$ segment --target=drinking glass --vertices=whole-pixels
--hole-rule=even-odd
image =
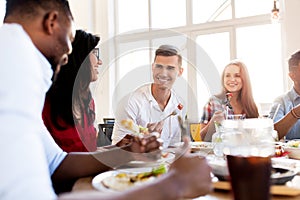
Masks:
[[[228,114],[226,117],[227,120],[242,120],[246,118],[246,115],[244,114]]]
[[[271,157],[274,153],[275,149],[274,144],[274,140],[272,136],[273,128],[273,123],[271,119],[247,119],[243,120],[224,120],[223,127],[227,133],[223,135],[223,146],[224,144],[223,153],[226,155],[228,168],[230,176],[232,190],[235,200],[266,200],[270,199],[270,186],[271,164]]]

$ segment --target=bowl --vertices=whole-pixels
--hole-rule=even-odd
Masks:
[[[285,184],[287,182],[292,180],[297,173],[295,171],[282,168],[274,168],[273,166],[271,176],[271,182],[272,184],[281,185]]]
[[[227,167],[227,163],[226,161],[221,159],[216,159],[218,160],[212,160],[208,161],[209,166],[210,166],[215,177],[217,177],[219,181],[228,181],[229,179],[229,172]]]
[[[289,181],[291,181],[297,173],[295,170],[291,170],[283,168],[277,167],[272,167],[271,174],[271,184],[276,185],[282,185]],[[212,173],[213,173],[215,177],[217,177],[219,181],[230,181],[230,177],[227,166],[227,162],[224,160],[212,160],[208,162],[210,166],[212,169]]]
[[[294,159],[299,159],[300,161],[300,141],[298,140],[291,140],[287,142],[284,146],[284,148],[283,146],[285,152],[288,152],[288,157]]]
[[[288,157],[293,159],[297,159],[300,160],[300,148],[298,147],[293,147],[285,146],[284,149],[285,152],[288,152]]]

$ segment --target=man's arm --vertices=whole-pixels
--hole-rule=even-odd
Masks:
[[[121,123],[122,120],[131,120],[135,123],[136,123],[137,113],[140,106],[139,105],[135,98],[131,96],[131,93],[121,99],[118,105],[116,114],[115,118],[115,122],[112,135],[112,144],[116,144],[118,143],[128,134],[129,130],[123,127]]]
[[[168,173],[157,178],[156,181],[136,187],[126,191],[117,193],[111,193],[89,192],[77,193],[65,194],[59,197],[59,199],[96,199],[115,200],[130,199],[134,200],[137,199],[141,199],[141,195],[144,200],[148,200],[157,199],[155,200],[190,198],[194,198],[199,196],[204,195],[210,192],[212,188],[210,173],[210,168],[207,163],[205,159],[193,154],[185,154],[176,160],[171,166]],[[186,140],[185,139],[185,144],[188,144]]]
[[[280,139],[284,137],[294,125],[296,123],[300,116],[300,105],[299,105],[295,107],[282,118],[274,124],[274,128],[278,133],[278,139]]]
[[[69,153],[57,168],[52,176],[52,181],[55,183],[66,181],[88,176],[94,175],[99,173],[119,166],[125,164],[130,161],[140,159],[156,159],[160,155],[160,151],[158,149],[160,145],[155,136],[151,136],[143,138],[132,137],[130,144],[122,147],[116,147],[103,152],[99,152],[81,153],[77,152]]]
[[[203,141],[211,141],[212,139],[212,134],[216,131],[215,128],[215,122],[220,123],[225,119],[223,111],[216,111],[213,115],[211,119],[208,123],[208,124],[201,123],[200,126],[200,135]]]

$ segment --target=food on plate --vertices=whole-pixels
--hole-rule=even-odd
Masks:
[[[192,154],[194,152],[199,152],[208,153],[212,152],[213,146],[211,142],[192,142],[191,145],[191,150]]]
[[[300,140],[292,140],[288,142],[287,142],[284,147],[285,152],[288,152],[288,156],[289,158],[298,159],[299,161],[300,157]]]
[[[142,126],[138,125],[133,122],[133,120],[129,119],[125,119],[127,120],[122,120],[121,123],[121,125],[125,127],[127,129],[138,135],[139,134],[148,134],[149,132],[148,133],[148,128],[146,128]]]
[[[193,148],[212,148],[212,143],[208,142],[193,142],[191,146]]]
[[[113,176],[107,177],[103,179],[101,183],[107,188],[110,189],[117,191],[122,191],[127,189],[133,186],[139,185],[143,183],[148,182],[155,180],[155,178],[167,172],[165,165],[160,165],[159,167],[155,168],[154,168],[149,172],[145,172],[136,174],[132,173],[125,173],[121,172]]]
[[[169,152],[161,152],[161,157],[163,158],[167,158],[169,154]]]
[[[281,146],[283,145],[277,144],[275,146],[275,155],[273,156],[278,157],[283,157],[287,155],[288,155],[289,152],[285,151],[283,147]]]
[[[291,147],[295,147],[296,148],[300,147],[299,144],[300,146],[300,141],[298,140],[292,140],[288,142],[287,145],[287,146]]]

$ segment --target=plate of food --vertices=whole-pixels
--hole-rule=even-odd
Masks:
[[[207,153],[212,152],[213,148],[213,144],[210,142],[205,142],[201,141],[199,142],[191,142],[190,144],[191,150],[192,152],[196,152],[201,151]],[[179,147],[183,145],[183,142],[179,142],[174,145],[175,147]]]
[[[94,188],[101,191],[112,192],[118,192],[126,190],[132,187],[133,187],[153,181],[159,176],[167,172],[166,167],[163,165],[158,166],[160,167],[154,168],[132,168],[124,169],[109,171],[102,173],[94,177],[92,181],[92,184]]]
[[[297,159],[300,160],[300,140],[293,140],[289,141],[285,144],[283,148],[284,148],[284,151],[288,152],[288,157],[293,159]]]
[[[169,163],[173,162],[175,158],[175,154],[170,152],[166,152],[161,154],[161,158],[157,160],[152,162],[150,160],[149,162],[143,161],[132,161],[127,163],[126,166],[131,167],[151,167],[160,165],[165,163]]]
[[[192,142],[191,145],[191,151],[195,152],[197,151],[201,151],[207,153],[213,152],[213,144],[210,142]]]

